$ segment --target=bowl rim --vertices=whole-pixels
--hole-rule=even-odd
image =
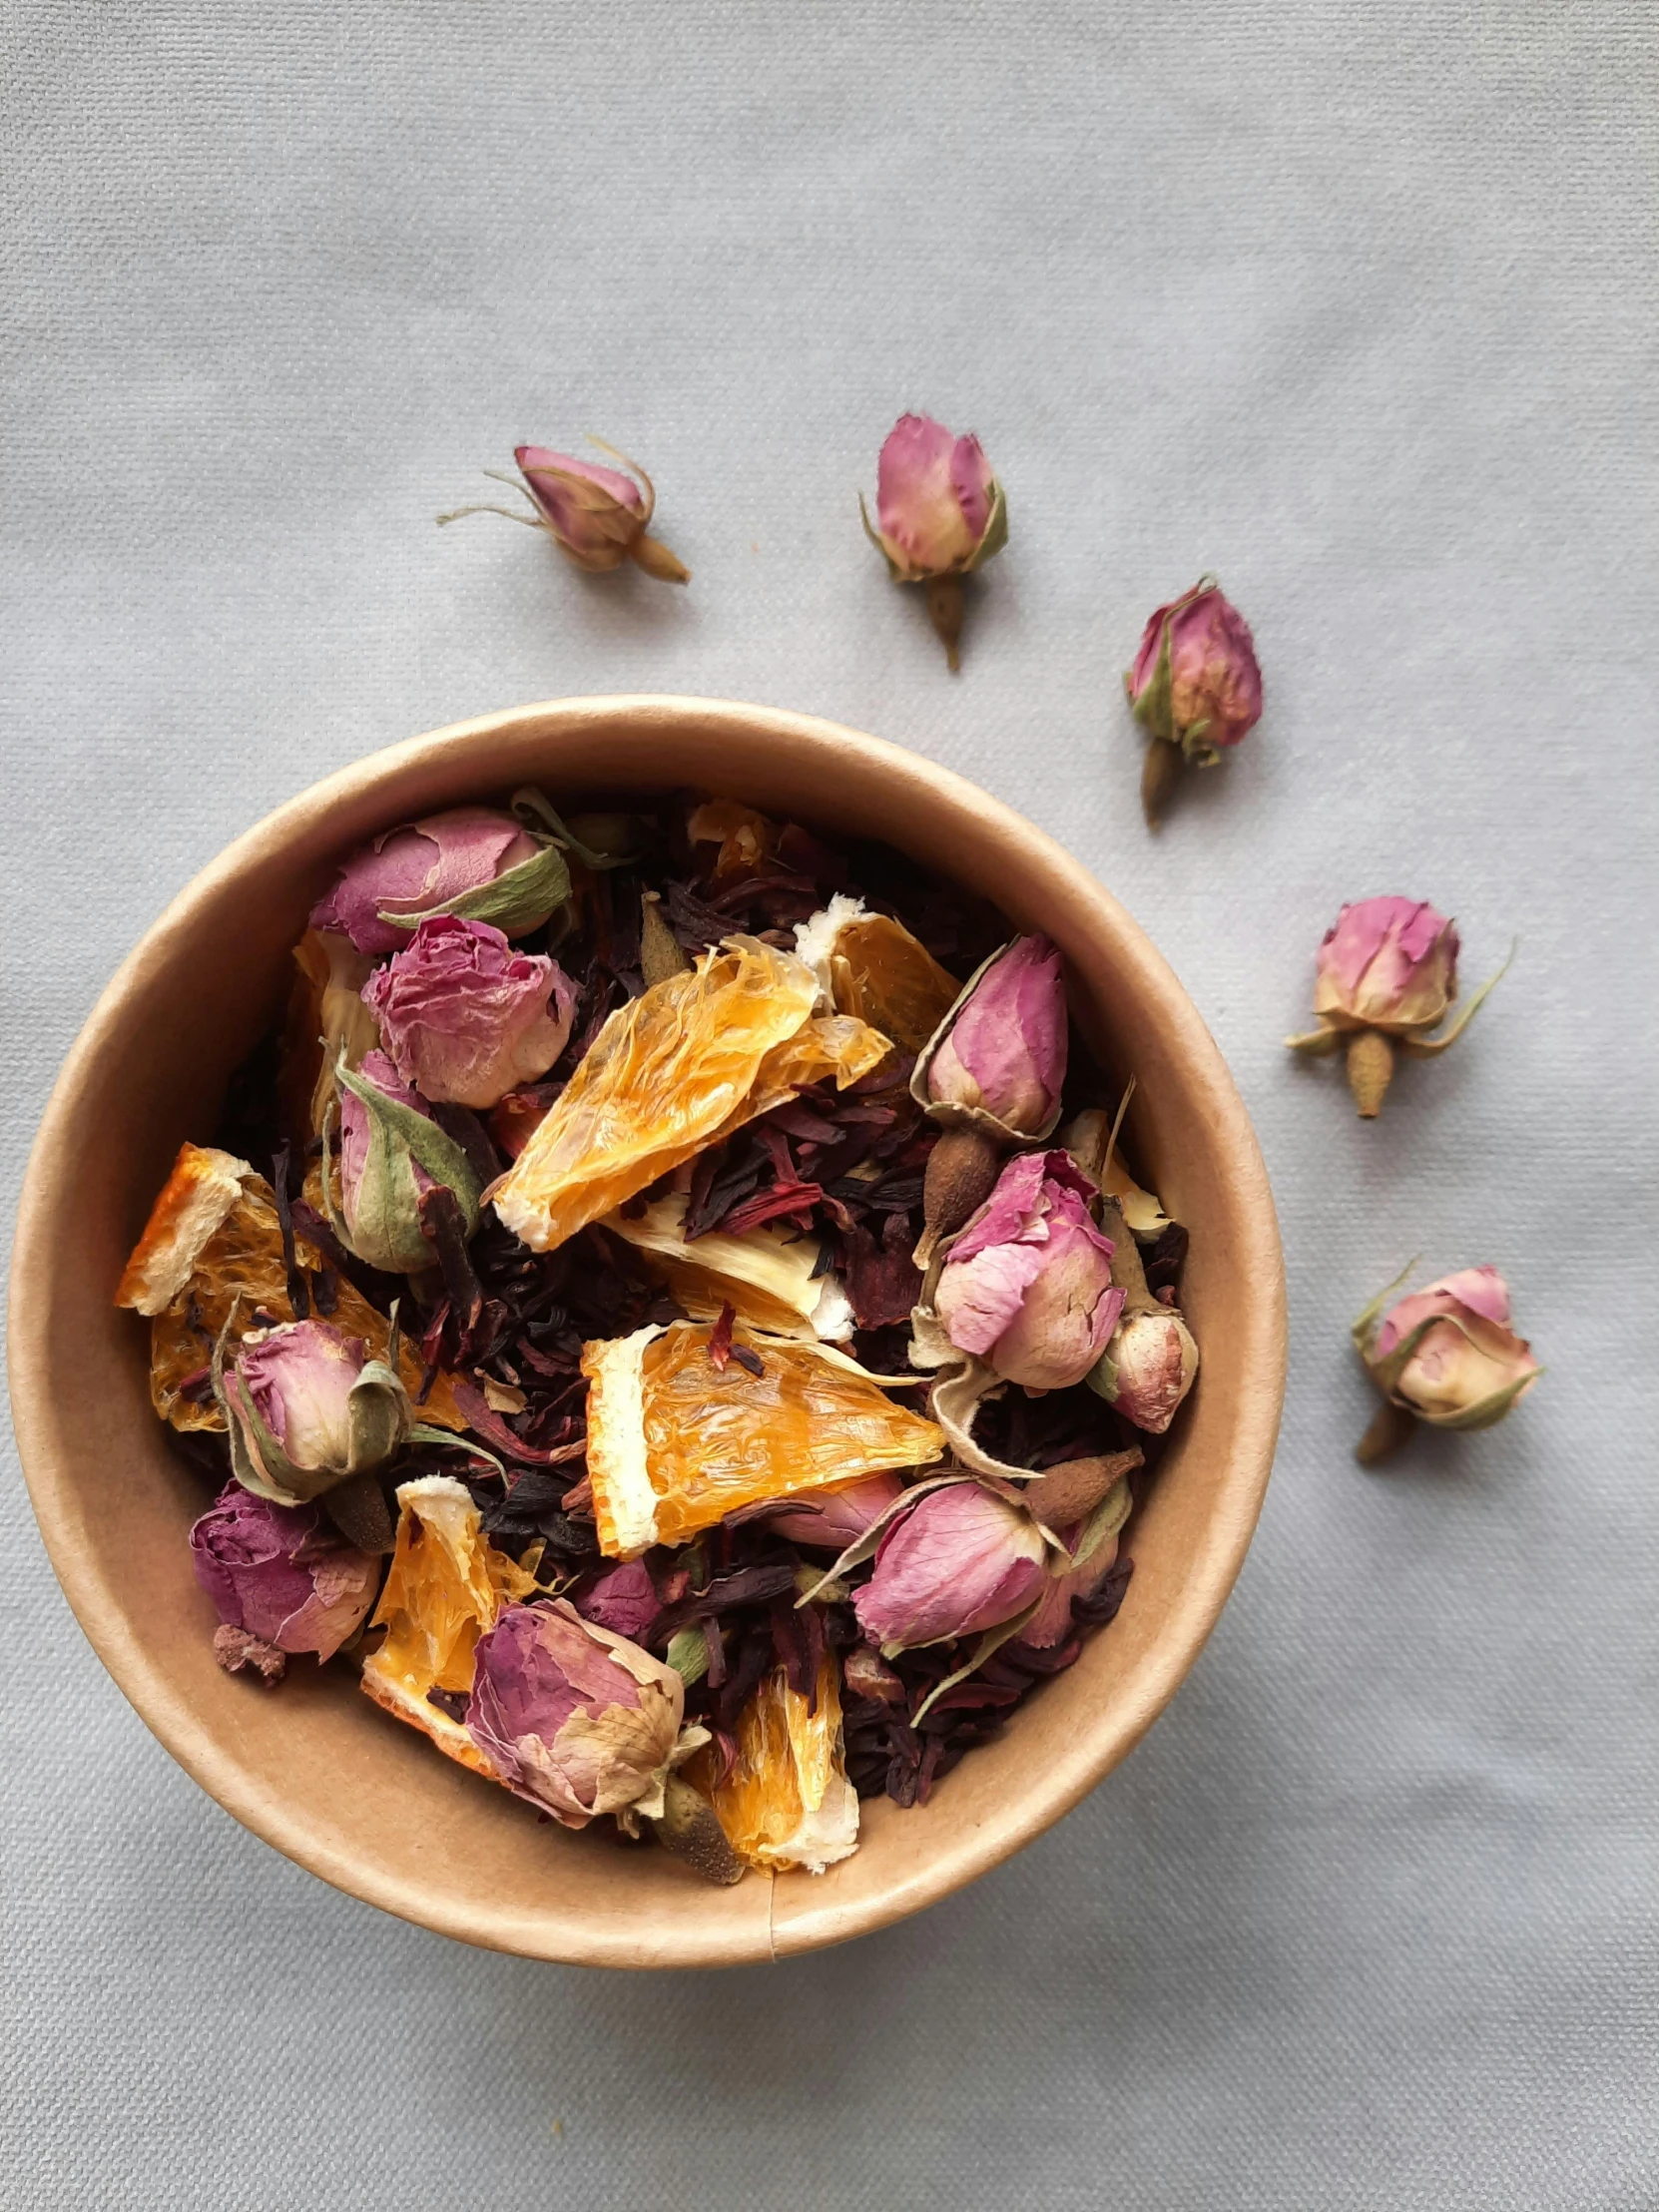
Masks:
[[[117,1686],[167,1750],[222,1807],[284,1856],[354,1897],[443,1935],[517,1954],[579,1963],[709,1965],[802,1951],[870,1932],[934,1903],[994,1868],[1072,1809],[1139,1741],[1184,1681],[1225,1605],[1249,1547],[1271,1473],[1284,1393],[1288,1342],[1283,1257],[1271,1188],[1251,1121],[1220,1051],[1167,961],[1119,901],[1052,837],[969,780],[907,749],[824,718],[753,704],[668,694],[631,693],[558,699],[494,711],[380,749],[308,786],[235,837],[172,898],[112,974],[69,1050],[42,1115],[19,1196],[8,1300],[8,1365],[14,1427],[27,1486],[52,1565],[76,1618]],[[734,1930],[692,1945],[640,1943],[549,1907],[548,1926],[531,1931],[478,1898],[457,1900],[358,1861],[271,1790],[254,1784],[132,1631],[81,1531],[74,1479],[55,1448],[47,1301],[19,1295],[54,1259],[55,1190],[67,1172],[65,1130],[135,984],[155,972],[204,906],[253,864],[386,783],[516,736],[547,742],[600,725],[707,728],[713,722],[756,736],[857,756],[915,791],[916,798],[970,809],[1026,850],[1086,908],[1158,1004],[1205,1102],[1242,1205],[1254,1225],[1253,1292],[1238,1321],[1250,1344],[1231,1441],[1199,1552],[1112,1728],[1081,1735],[997,1821],[983,1822],[873,1894],[818,1912],[809,1901],[775,1926],[777,1883],[771,1883],[764,1937],[746,1941]]]

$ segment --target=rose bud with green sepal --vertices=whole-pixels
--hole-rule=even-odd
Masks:
[[[1417,1420],[1452,1429],[1480,1429],[1501,1420],[1543,1372],[1526,1343],[1513,1333],[1508,1286],[1495,1268],[1485,1265],[1456,1272],[1387,1306],[1398,1281],[1382,1294],[1355,1323],[1352,1337],[1373,1381],[1387,1401],[1357,1450],[1363,1463],[1373,1463],[1405,1440]]]
[[[615,469],[531,444],[517,447],[514,455],[523,482],[492,469],[484,473],[524,494],[533,509],[529,514],[487,503],[473,504],[438,516],[441,525],[474,513],[487,512],[543,529],[567,559],[589,573],[610,573],[630,559],[657,580],[686,583],[691,573],[669,548],[647,533],[655,505],[654,485],[641,465],[597,438],[589,441],[633,471],[639,482]]]
[[[1134,715],[1150,734],[1142,785],[1143,807],[1149,827],[1158,829],[1165,805],[1186,765],[1213,766],[1256,725],[1262,711],[1262,681],[1249,626],[1209,576],[1178,599],[1158,609],[1147,622],[1136,660],[1123,681]]]
[[[900,418],[882,446],[877,468],[877,528],[871,527],[861,494],[859,504],[865,532],[883,554],[893,581],[926,585],[928,613],[952,671],[959,669],[959,640],[963,609],[963,578],[995,555],[1007,541],[1005,499],[976,436],[956,436],[932,418],[908,414]]]
[[[233,1481],[189,1532],[195,1577],[213,1601],[224,1626],[247,1633],[286,1654],[313,1653],[320,1662],[332,1656],[360,1627],[373,1600],[380,1576],[380,1560],[344,1542],[313,1505],[289,1507],[253,1494]]]
[[[367,1358],[366,1347],[323,1321],[307,1320],[249,1333],[233,1349],[229,1322],[214,1352],[213,1384],[227,1421],[233,1470],[238,1482],[251,1493],[287,1506],[307,1502],[349,1478],[383,1468],[411,1437],[454,1443],[449,1432],[417,1427],[408,1394],[391,1362]]]
[[[476,1647],[474,1681],[465,1721],[470,1736],[505,1785],[567,1827],[579,1830],[606,1813],[631,1830],[639,1819],[664,1817],[664,1790],[673,1768],[708,1738],[703,1729],[682,1730],[685,1685],[680,1674],[632,1642],[581,1616],[568,1600],[509,1605]]]
[[[348,856],[335,883],[311,911],[312,928],[344,933],[359,951],[379,956],[405,945],[420,921],[441,913],[488,921],[512,937],[540,928],[570,897],[570,873],[558,840],[527,829],[510,814],[483,808],[461,808],[395,829]]]
[[[482,1187],[462,1148],[438,1126],[417,1094],[399,1081],[395,1067],[384,1052],[368,1053],[358,1070],[337,1069],[340,1092],[337,1207],[325,1156],[323,1187],[332,1227],[354,1256],[385,1273],[415,1273],[435,1264],[436,1255],[425,1231],[422,1199],[439,1185],[453,1194],[465,1238],[478,1228]]]
[[[382,1044],[399,1077],[429,1101],[454,1103],[482,1111],[493,1108],[506,1094],[538,1079],[555,1063],[568,1040],[576,999],[575,985],[551,957],[514,951],[503,932],[487,923],[440,914],[421,923],[408,943],[365,983],[361,997],[378,1020]]]
[[[1348,1078],[1361,1118],[1377,1118],[1392,1075],[1395,1046],[1415,1057],[1434,1056],[1455,1041],[1508,965],[1507,961],[1468,1002],[1440,1038],[1426,1035],[1449,1011],[1456,997],[1459,942],[1455,924],[1427,903],[1398,896],[1381,896],[1345,905],[1319,948],[1314,1006],[1321,1028],[1286,1040],[1290,1048],[1314,1057],[1334,1052],[1346,1040]]]
[[[1114,1242],[1095,1225],[1087,1203],[1095,1188],[1063,1151],[1019,1155],[1005,1165],[989,1198],[949,1246],[935,1286],[934,1312],[950,1344],[958,1351],[987,1362],[999,1378],[1034,1390],[1061,1389],[1084,1380],[1105,1350],[1125,1303],[1125,1294],[1112,1280]]]

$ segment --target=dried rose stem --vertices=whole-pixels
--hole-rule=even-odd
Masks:
[[[1148,745],[1143,763],[1141,790],[1143,812],[1149,829],[1156,830],[1160,828],[1165,808],[1181,781],[1186,761],[1180,747],[1155,738]]]
[[[1387,1036],[1376,1030],[1359,1029],[1351,1037],[1347,1053],[1347,1070],[1350,1086],[1361,1118],[1377,1118],[1393,1073],[1393,1048]]]
[[[1385,1399],[1381,1405],[1356,1449],[1355,1456],[1360,1463],[1368,1466],[1376,1464],[1391,1454],[1407,1441],[1417,1425],[1415,1417],[1406,1409]]]
[[[961,576],[943,575],[929,579],[926,590],[927,611],[936,634],[944,646],[950,671],[960,672],[959,639],[963,620],[964,590]]]

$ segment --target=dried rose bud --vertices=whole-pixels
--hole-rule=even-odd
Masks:
[[[493,469],[485,473],[525,493],[535,511],[533,517],[488,503],[470,505],[437,517],[441,525],[473,513],[489,512],[544,529],[568,560],[590,573],[609,573],[630,559],[657,580],[686,583],[691,573],[665,545],[647,534],[656,499],[651,480],[641,465],[598,439],[589,441],[633,471],[639,482],[615,469],[540,447],[523,444],[514,450],[523,485]]]
[[[1286,1040],[1291,1048],[1313,1056],[1335,1051],[1346,1035],[1349,1082],[1362,1118],[1376,1118],[1392,1075],[1394,1042],[1413,1056],[1432,1056],[1453,1043],[1504,970],[1491,977],[1442,1036],[1431,1040],[1426,1033],[1447,1014],[1455,998],[1459,941],[1454,923],[1428,904],[1397,896],[1381,896],[1345,905],[1319,949],[1314,1009],[1322,1025],[1317,1031]]]
[[[391,1273],[415,1273],[434,1264],[436,1255],[426,1233],[422,1199],[440,1184],[454,1195],[466,1237],[477,1228],[482,1188],[462,1149],[434,1122],[422,1098],[399,1081],[396,1068],[383,1052],[370,1052],[356,1071],[337,1070],[341,1090],[338,1169],[340,1193],[336,1210],[325,1163],[323,1187],[334,1229],[354,1255],[370,1266]]]
[[[936,1118],[984,1127],[1006,1142],[1044,1137],[1057,1121],[1068,1056],[1068,1018],[1060,952],[1045,935],[1018,936],[975,973],[918,1059],[915,1095],[928,1107],[947,1109]]]
[[[637,1560],[619,1564],[600,1576],[585,1595],[573,1600],[583,1617],[620,1636],[639,1642],[650,1628],[663,1605],[651,1575],[643,1561]]]
[[[314,1653],[319,1661],[330,1658],[365,1619],[379,1582],[380,1561],[343,1542],[314,1505],[291,1508],[252,1495],[233,1481],[189,1531],[196,1579],[214,1602],[223,1625],[246,1632],[288,1653]]]
[[[1199,1362],[1198,1348],[1180,1313],[1157,1307],[1149,1311],[1124,1314],[1089,1380],[1092,1387],[1134,1425],[1153,1434],[1166,1431],[1195,1381]]]
[[[1098,1230],[1085,1203],[1094,1188],[1063,1151],[1019,1155],[1006,1164],[990,1197],[951,1245],[936,1284],[934,1311],[955,1349],[986,1360],[1000,1378],[1032,1389],[1062,1388],[1082,1381],[1100,1358],[1122,1311],[1125,1294],[1112,1283],[1113,1241]]]
[[[958,643],[963,609],[962,576],[978,568],[1003,547],[1008,533],[1004,495],[975,436],[956,436],[932,418],[908,414],[900,418],[881,448],[877,477],[877,530],[872,528],[860,494],[860,509],[866,533],[884,554],[893,581],[926,584],[929,615],[953,671],[959,667]]]
[[[1240,743],[1261,717],[1262,684],[1250,629],[1211,577],[1203,577],[1190,591],[1155,612],[1148,621],[1133,667],[1125,674],[1125,688],[1135,715],[1152,736],[1143,773],[1143,806],[1149,827],[1155,829],[1185,764],[1215,766],[1222,750]]]
[[[1375,1383],[1388,1401],[1358,1450],[1363,1462],[1370,1463],[1404,1440],[1415,1420],[1454,1429],[1479,1429],[1499,1421],[1542,1373],[1525,1342],[1512,1333],[1508,1287],[1495,1268],[1485,1265],[1453,1273],[1384,1309],[1395,1285],[1391,1286],[1355,1322],[1353,1338]]]
[[[588,1621],[563,1600],[508,1605],[476,1647],[474,1682],[465,1722],[471,1738],[510,1788],[569,1828],[580,1829],[602,1813],[662,1818],[664,1789],[679,1746],[684,1703],[683,1677],[628,1640]]]
[[[316,1497],[347,1477],[383,1467],[414,1431],[413,1407],[400,1379],[386,1362],[367,1359],[366,1346],[322,1321],[308,1320],[250,1333],[234,1350],[223,1338],[214,1358],[214,1386],[226,1416],[234,1474],[245,1489],[280,1504],[295,1505]]]
[[[575,985],[551,957],[514,951],[503,932],[487,923],[442,914],[421,923],[406,946],[369,977],[361,996],[379,1021],[382,1043],[399,1076],[432,1102],[452,1102],[483,1111],[494,1107],[507,1093],[542,1076],[562,1052],[569,1035],[576,999]]]
[[[1029,1513],[970,1480],[925,1490],[911,1507],[898,1513],[880,1539],[870,1580],[854,1594],[853,1605],[861,1628],[886,1654],[982,1631],[1008,1621],[1041,1595],[1048,1577],[1048,1542]]]
[[[782,1510],[767,1517],[769,1530],[808,1550],[824,1550],[838,1554],[857,1541],[868,1527],[900,1497],[903,1487],[896,1474],[883,1470],[835,1489],[798,1493]]]
[[[393,830],[347,856],[334,885],[311,910],[311,928],[344,933],[359,951],[379,955],[405,946],[419,921],[440,913],[486,920],[513,937],[539,928],[570,897],[570,873],[558,843],[525,830],[511,815],[483,808],[461,808]]]

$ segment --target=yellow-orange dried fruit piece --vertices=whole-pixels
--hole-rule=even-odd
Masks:
[[[668,1193],[631,1220],[624,1212],[607,1218],[605,1228],[638,1250],[692,1318],[715,1321],[724,1306],[731,1303],[738,1318],[774,1335],[832,1341],[851,1336],[855,1320],[844,1290],[834,1274],[818,1272],[823,1250],[818,1241],[792,1228],[770,1223],[734,1236],[716,1229],[688,1243],[683,1233],[688,1202],[685,1193]]]
[[[272,1187],[248,1162],[219,1149],[185,1143],[120,1280],[115,1303],[151,1317],[151,1392],[157,1414],[182,1431],[223,1429],[224,1417],[212,1398],[201,1404],[181,1395],[181,1383],[208,1365],[214,1343],[240,1297],[240,1326],[254,1328],[257,1307],[282,1322],[292,1321],[277,1213]],[[345,1335],[365,1341],[373,1357],[385,1356],[390,1324],[349,1282],[336,1276],[336,1299],[328,1320]],[[420,1410],[420,1418],[459,1431],[467,1424],[452,1395],[451,1380],[440,1373]],[[406,1343],[400,1350],[400,1376],[413,1394],[424,1373],[418,1356]],[[325,1265],[319,1251],[296,1234],[295,1262],[309,1276]]]
[[[816,1710],[809,1711],[809,1699],[790,1687],[782,1668],[765,1677],[737,1722],[737,1759],[720,1782],[711,1782],[712,1766],[707,1752],[700,1753],[686,1773],[708,1795],[732,1849],[756,1868],[773,1871],[801,1867],[817,1874],[856,1850],[859,1802],[844,1770],[841,1717],[834,1660],[826,1654],[817,1677]]]
[[[692,844],[713,843],[720,845],[714,869],[715,881],[723,882],[756,873],[776,852],[779,835],[777,824],[742,802],[716,799],[702,802],[690,811],[687,820],[687,835]]]
[[[819,980],[805,961],[753,939],[737,936],[707,953],[686,973],[670,976],[610,1015],[562,1094],[489,1196],[504,1224],[535,1251],[552,1250],[680,1164],[811,1083],[832,1074],[841,1088],[877,1067],[890,1048],[887,1038],[853,1017],[814,1015]]]
[[[733,1357],[721,1371],[710,1356],[711,1326],[686,1321],[584,1346],[581,1370],[589,1382],[587,1461],[601,1550],[612,1557],[634,1558],[655,1543],[677,1544],[744,1505],[812,1489],[838,1487],[880,1469],[925,1465],[939,1458],[945,1445],[942,1429],[890,1398],[881,1382],[831,1347],[733,1328],[732,1345],[760,1360],[759,1376]]]
[[[907,1050],[918,1051],[932,1035],[960,993],[960,985],[901,923],[889,916],[866,910],[860,900],[837,892],[827,907],[796,929],[798,952],[816,969],[822,989],[838,1012],[867,1022]]]
[[[460,1722],[427,1699],[432,1689],[464,1696],[471,1692],[476,1645],[507,1603],[529,1596],[536,1586],[533,1575],[481,1535],[479,1511],[463,1484],[448,1477],[428,1476],[404,1484],[396,1491],[400,1512],[392,1561],[370,1627],[385,1626],[385,1640],[362,1666],[361,1687],[378,1705],[426,1733],[447,1755],[494,1780],[500,1779]]]

